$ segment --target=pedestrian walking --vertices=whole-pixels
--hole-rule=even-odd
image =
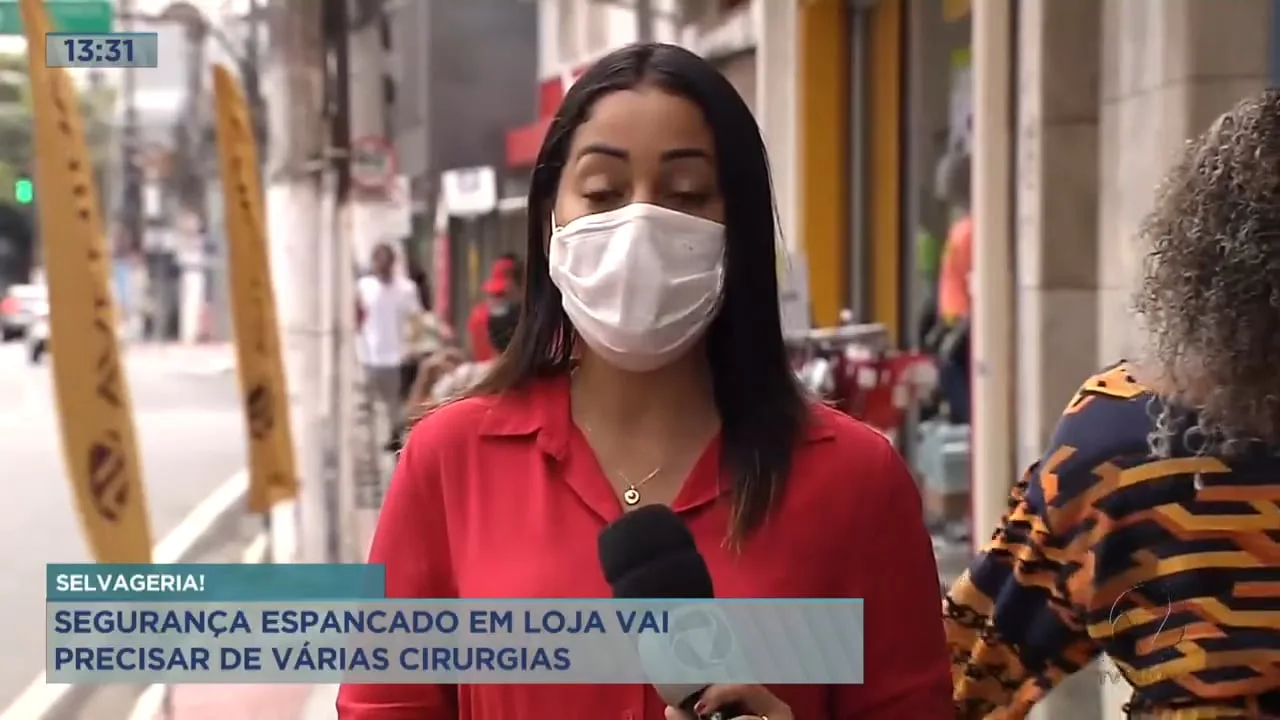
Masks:
[[[360,277],[357,283],[357,319],[360,337],[359,354],[365,369],[367,388],[372,402],[381,409],[387,439],[383,449],[394,451],[399,448],[399,436],[403,421],[402,365],[408,354],[406,329],[412,319],[424,312],[419,300],[417,289],[407,277],[398,276],[395,271],[396,255],[390,244],[380,244],[373,249],[370,274]]]

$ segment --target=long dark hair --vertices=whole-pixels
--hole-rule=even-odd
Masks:
[[[638,44],[622,48],[600,59],[571,87],[550,126],[536,160],[528,197],[527,270],[521,317],[513,339],[487,378],[471,394],[494,394],[521,387],[533,379],[569,372],[574,330],[562,307],[561,294],[550,279],[546,254],[551,214],[573,133],[586,118],[595,102],[609,93],[649,84],[686,98],[700,107],[716,143],[717,171],[724,198],[726,237],[725,277],[722,306],[706,337],[715,401],[721,418],[722,462],[731,480],[733,500],[731,538],[737,542],[761,524],[783,489],[807,415],[806,402],[789,364],[782,332],[778,296],[775,232],[777,226],[765,147],[753,114],[730,83],[706,61],[681,47],[663,44]]]

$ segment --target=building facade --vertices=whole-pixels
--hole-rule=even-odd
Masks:
[[[796,185],[799,240],[808,262],[813,319],[819,325],[834,324],[841,308],[852,308],[858,319],[886,324],[902,345],[912,345],[936,276],[930,248],[946,230],[952,211],[939,200],[935,180],[940,158],[958,148],[973,152],[975,365],[985,370],[974,377],[974,523],[976,537],[985,537],[997,518],[1014,475],[1035,459],[1080,380],[1132,350],[1137,333],[1127,308],[1144,250],[1134,240],[1141,218],[1152,206],[1155,187],[1184,144],[1240,99],[1263,88],[1272,79],[1276,18],[1273,0],[1082,0],[1074,3],[1045,0],[802,0],[770,7],[773,13],[795,12],[795,33],[780,42],[794,42]],[[1040,718],[1117,717],[1130,689],[1112,673],[1081,673],[1035,711]]]
[[[444,292],[446,314],[459,323],[478,289],[456,279],[479,276],[480,254],[495,255],[501,226],[497,207],[478,216],[448,219],[443,225],[450,231],[437,235],[434,230],[444,174],[462,169],[493,169],[500,183],[510,183],[504,156],[506,129],[526,120],[535,101],[538,38],[536,5],[512,0],[426,1],[388,3],[378,23],[352,42],[381,46],[381,65],[353,65],[353,107],[359,107],[359,96],[381,111],[379,116],[368,110],[363,118],[353,118],[354,135],[379,135],[390,140],[405,186],[390,201],[409,204],[410,264],[428,267]],[[368,49],[352,56],[375,57],[375,51]],[[401,237],[381,237],[382,241],[398,241]]]

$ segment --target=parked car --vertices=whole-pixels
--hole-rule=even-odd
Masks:
[[[50,352],[50,333],[49,306],[47,300],[34,304],[33,311],[34,317],[25,335],[26,350],[29,361],[34,365],[41,363],[46,355]],[[117,330],[117,342],[126,343],[128,336],[124,324],[120,323]]]
[[[25,336],[30,326],[35,320],[41,308],[47,308],[47,289],[44,285],[24,284],[11,285],[0,300],[0,340],[9,341]]]
[[[39,312],[29,327],[25,339],[28,358],[31,364],[39,364],[49,349],[49,314],[48,303],[44,302],[35,309]]]

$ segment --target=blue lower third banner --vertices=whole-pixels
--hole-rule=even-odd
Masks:
[[[432,683],[707,684],[711,683],[858,684],[863,680],[863,606],[861,600],[663,600],[645,601],[514,599],[486,600],[388,600],[371,597],[370,584],[381,594],[382,568],[357,566],[191,566],[50,566],[47,597],[47,681],[53,683]],[[355,597],[341,599],[324,573],[338,575]],[[281,582],[294,588],[276,587],[265,567],[281,570]],[[245,582],[235,568],[258,573],[255,584]],[[298,596],[308,587],[317,597]]]

